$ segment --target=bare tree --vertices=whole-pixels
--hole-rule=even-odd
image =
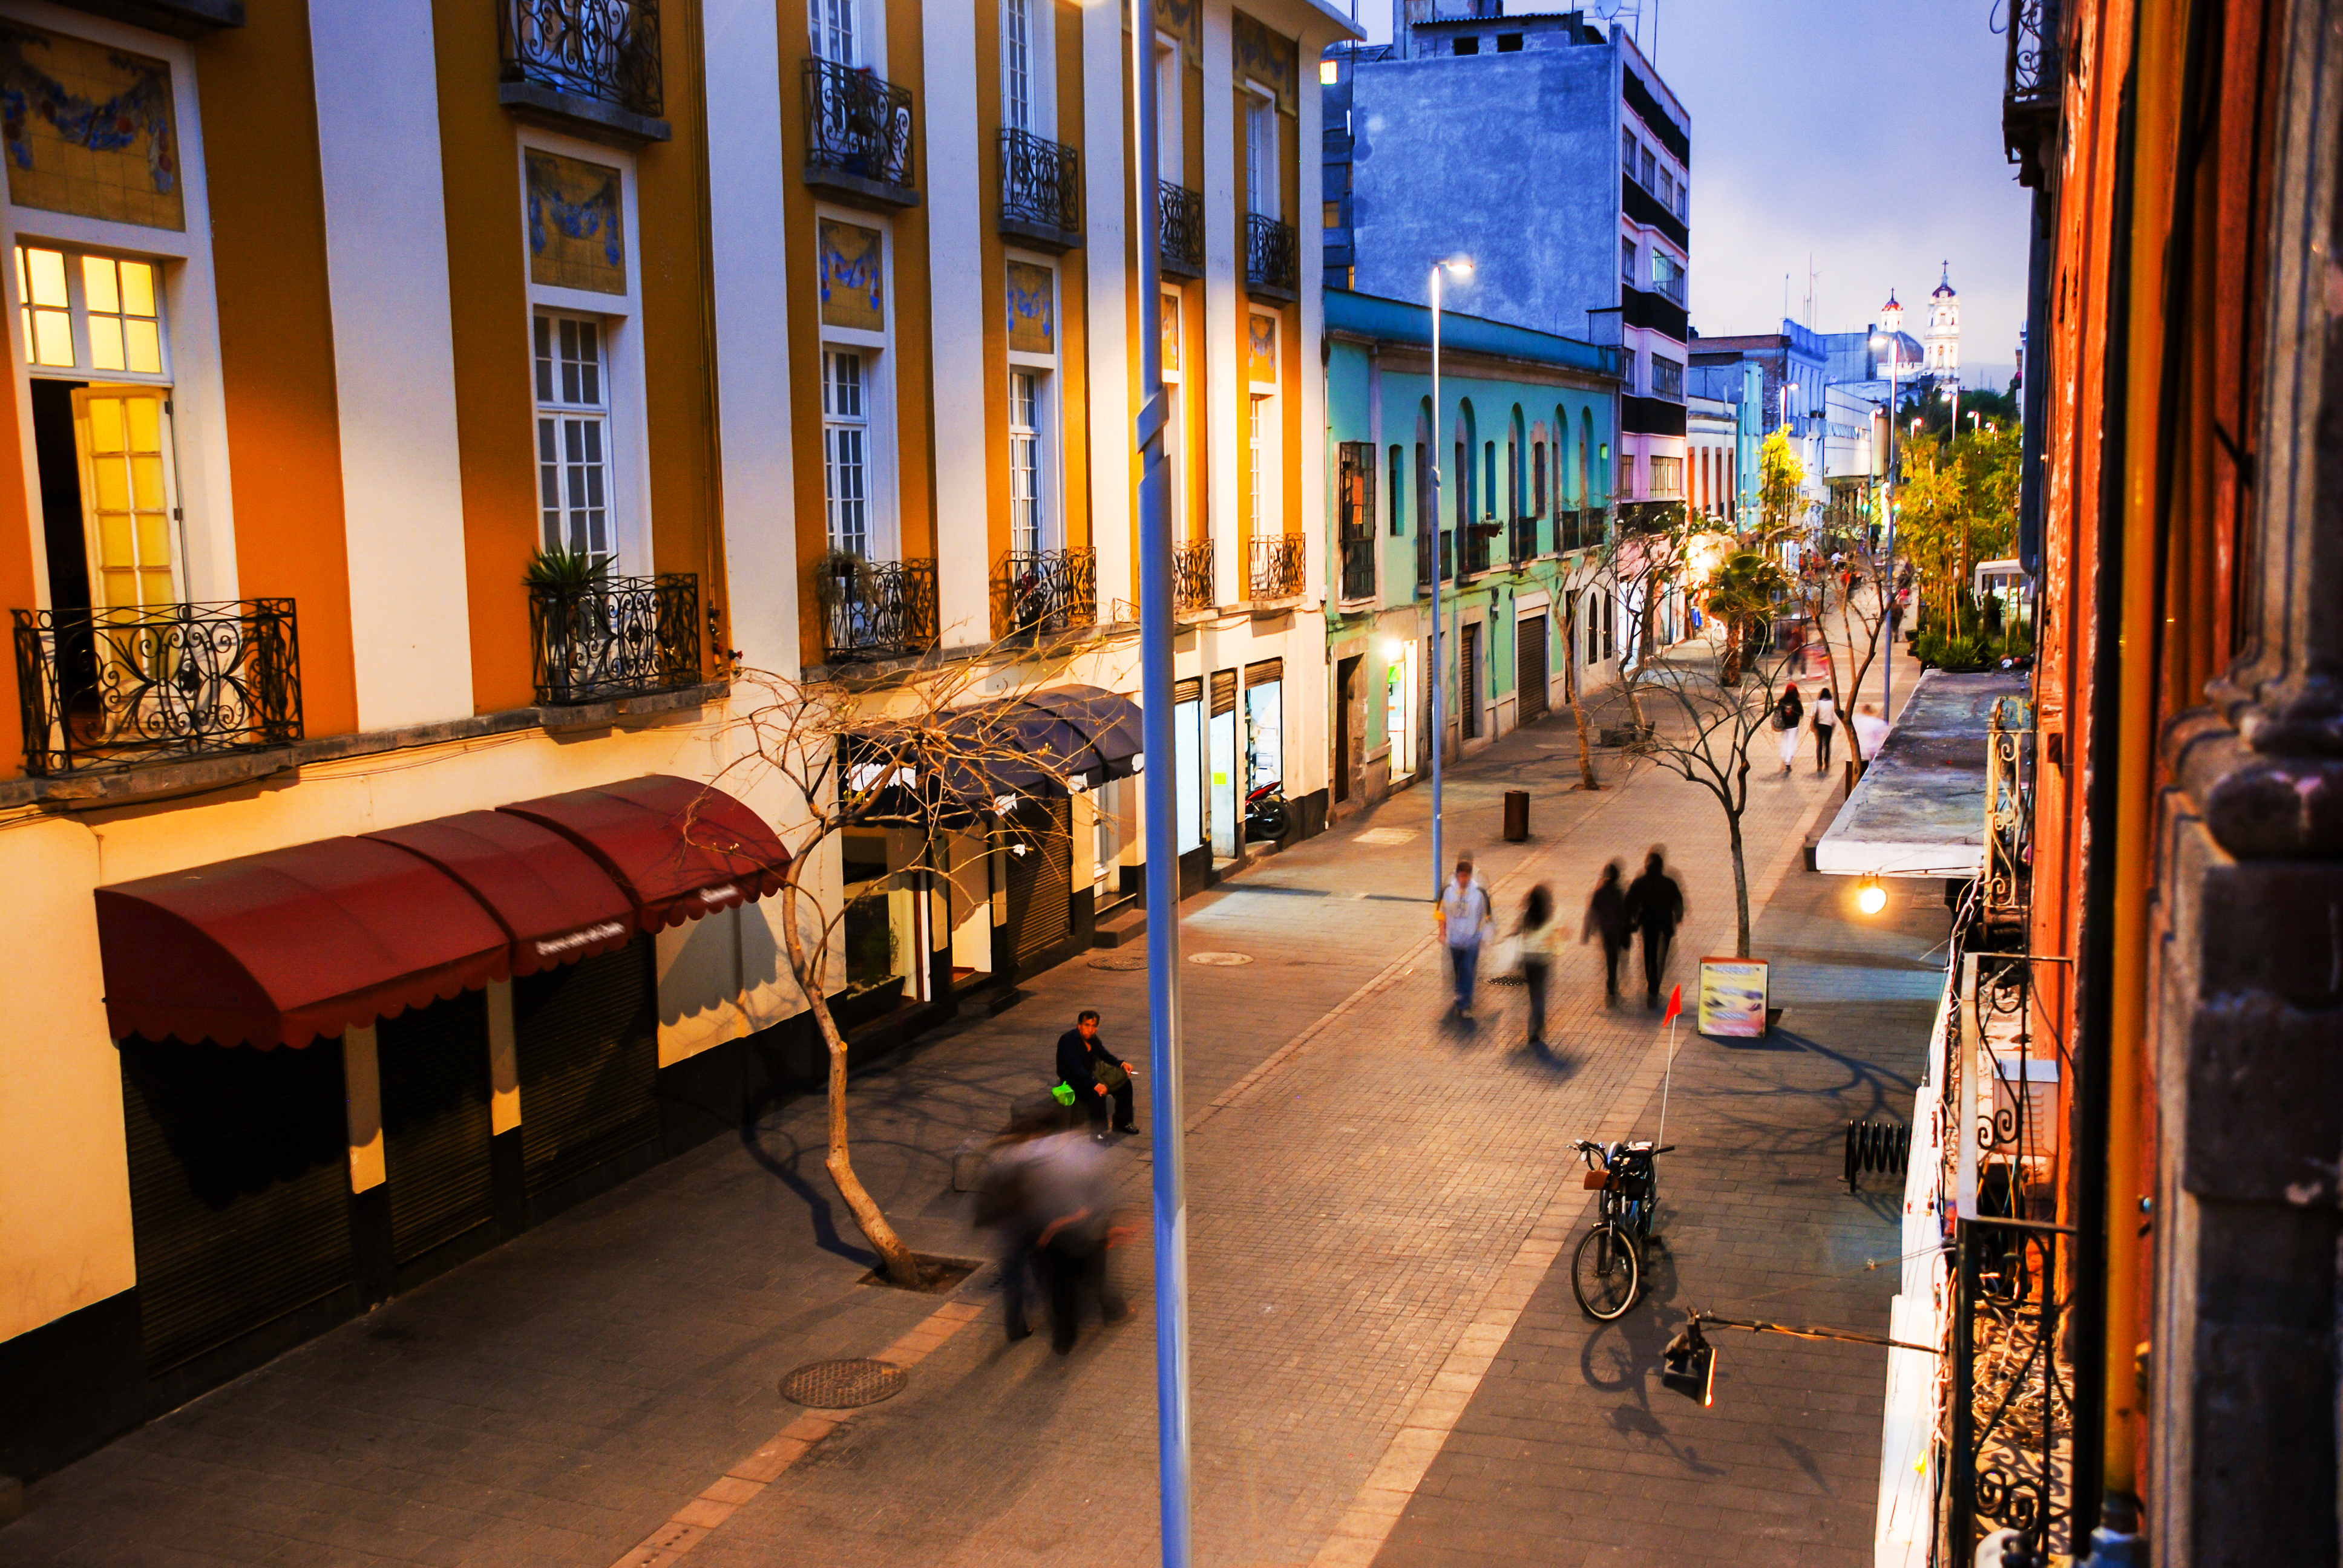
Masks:
[[[1865,538],[1844,542],[1842,568],[1854,574],[1852,583],[1840,583],[1826,561],[1816,561],[1815,570],[1800,574],[1795,585],[1802,607],[1813,623],[1824,657],[1825,678],[1841,709],[1849,758],[1865,762],[1851,717],[1865,681],[1883,651],[1883,638],[1887,627],[1886,607],[1894,591],[1890,562]],[[1832,636],[1832,614],[1837,617],[1837,638]]]
[[[735,687],[758,693],[737,723],[745,739],[739,760],[725,770],[768,773],[784,783],[797,820],[780,833],[792,856],[779,896],[785,957],[827,1050],[828,1137],[826,1170],[891,1282],[916,1289],[924,1282],[923,1268],[855,1173],[849,1149],[848,1043],[830,1004],[832,961],[847,915],[859,900],[842,897],[830,908],[813,879],[823,846],[856,828],[909,829],[926,841],[1005,796],[1060,797],[1082,788],[1092,759],[1062,745],[1033,746],[1030,709],[1021,709],[1016,699],[1037,698],[1060,669],[1039,668],[1021,643],[853,685],[750,670],[736,675]],[[1011,689],[978,691],[1006,670],[1018,676]]]
[[[1593,752],[1578,653],[1582,633],[1576,618],[1581,588],[1574,582],[1565,580],[1563,590],[1565,597],[1561,620],[1564,648],[1565,694],[1572,709],[1577,743],[1582,788],[1592,792],[1602,789],[1593,762]]]
[[[1624,640],[1637,657],[1621,662],[1619,682],[1637,731],[1648,731],[1651,723],[1641,700],[1644,671],[1660,652],[1654,641],[1660,603],[1671,588],[1684,585],[1706,541],[1728,537],[1721,524],[1678,503],[1658,523],[1637,526],[1623,522],[1614,528],[1599,558],[1603,569],[1614,579],[1622,606],[1632,610],[1633,620]]]
[[[1727,685],[1722,665],[1726,654],[1717,641],[1705,638],[1667,658],[1653,661],[1649,680],[1668,712],[1669,721],[1657,726],[1645,753],[1653,763],[1709,791],[1725,818],[1735,884],[1737,958],[1751,955],[1751,913],[1743,825],[1749,800],[1750,746],[1768,724],[1789,656],[1750,657],[1745,648],[1737,683]]]

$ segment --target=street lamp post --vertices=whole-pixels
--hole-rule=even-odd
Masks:
[[[1894,553],[1896,478],[1894,429],[1898,416],[1897,391],[1900,355],[1895,335],[1871,339],[1875,344],[1884,341],[1887,347],[1891,388],[1889,411],[1885,425],[1887,447],[1884,506],[1886,512],[1885,553],[1885,573],[1880,590],[1884,600],[1879,609],[1887,630],[1887,646],[1882,659],[1883,719],[1892,724],[1892,668],[1896,625],[1889,610],[1894,602],[1895,558]]]
[[[1433,759],[1432,861],[1432,892],[1436,904],[1444,883],[1443,849],[1444,666],[1442,661],[1442,604],[1444,576],[1437,547],[1443,485],[1441,452],[1443,418],[1441,387],[1441,327],[1443,294],[1443,272],[1468,278],[1473,270],[1470,258],[1457,256],[1434,263],[1430,273],[1431,326],[1431,388],[1432,416],[1430,467],[1433,486],[1430,524],[1434,532],[1433,557],[1434,586],[1431,649]],[[1454,549],[1461,578],[1463,520],[1460,518]]]

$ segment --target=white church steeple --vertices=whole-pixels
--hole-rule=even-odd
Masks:
[[[1938,287],[1931,294],[1929,313],[1924,341],[1926,372],[1956,384],[1959,373],[1959,328],[1957,294],[1949,284],[1948,260],[1945,265]]]

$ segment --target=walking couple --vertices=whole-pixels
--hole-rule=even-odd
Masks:
[[[1614,1005],[1618,999],[1617,961],[1637,930],[1644,934],[1644,961],[1651,1005],[1655,1010],[1670,947],[1686,908],[1678,885],[1665,873],[1664,850],[1655,846],[1647,857],[1644,872],[1622,891],[1620,863],[1608,863],[1590,900],[1581,938],[1582,943],[1600,934],[1605,951],[1606,999]],[[1471,1021],[1481,946],[1493,921],[1487,890],[1474,877],[1471,860],[1459,859],[1453,878],[1443,892],[1435,918],[1451,964],[1455,1017]],[[1529,890],[1514,935],[1528,1007],[1528,1044],[1544,1045],[1547,984],[1564,943],[1564,929],[1556,916],[1551,888],[1542,883]]]
[[[1648,852],[1643,873],[1622,889],[1623,867],[1616,859],[1606,864],[1590,899],[1582,932],[1582,943],[1599,935],[1604,950],[1606,1003],[1615,1006],[1619,1000],[1618,965],[1636,932],[1643,934],[1643,966],[1647,984],[1647,1008],[1658,1009],[1663,980],[1674,935],[1686,914],[1686,904],[1677,882],[1666,874],[1664,848],[1656,845]]]
[[[1486,888],[1475,881],[1471,860],[1459,859],[1453,879],[1443,892],[1435,918],[1448,953],[1454,987],[1453,1012],[1460,1020],[1470,1021],[1481,944],[1493,923]],[[1542,883],[1530,890],[1514,938],[1518,950],[1518,967],[1529,997],[1528,1044],[1544,1045],[1547,979],[1555,953],[1556,925],[1553,919],[1550,890]]]

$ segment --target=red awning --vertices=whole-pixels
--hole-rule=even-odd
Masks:
[[[564,836],[519,815],[490,810],[478,810],[364,835],[421,856],[465,887],[508,932],[511,942],[510,972],[522,976],[622,947],[639,930],[634,903],[596,860]]]
[[[95,890],[110,1029],[116,1039],[134,1035],[259,1046],[300,1045],[508,977],[512,940],[472,894],[429,861],[390,844],[353,838],[335,838]]]
[[[656,930],[779,890],[790,857],[764,821],[750,809],[718,789],[671,776],[652,775],[508,805],[498,810],[535,821],[568,838],[596,859],[632,898],[643,929]]]

